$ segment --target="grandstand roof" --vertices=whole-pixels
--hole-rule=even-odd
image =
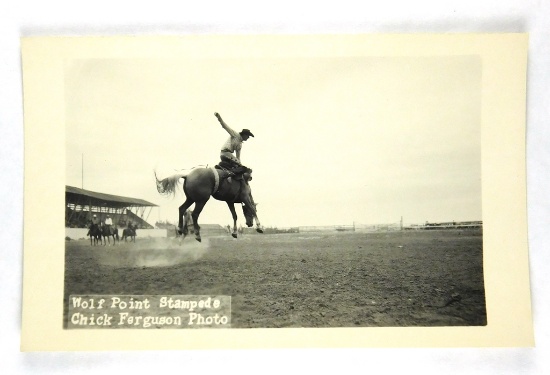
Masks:
[[[86,190],[66,185],[66,203],[81,204],[83,203],[83,198],[85,199],[87,204],[94,206],[105,206],[117,208],[123,208],[131,206],[146,207],[156,207],[157,205],[141,199],[119,196]]]

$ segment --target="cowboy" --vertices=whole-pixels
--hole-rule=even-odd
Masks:
[[[97,216],[97,215],[94,214],[92,218],[92,225],[97,225],[99,224],[99,220]]]
[[[90,232],[95,228],[99,228],[99,219],[96,214],[94,214],[91,221],[91,224],[88,231],[87,235],[90,235]]]
[[[222,119],[220,115],[216,111],[215,115],[222,126],[229,134],[230,136],[227,140],[222,146],[221,150],[220,155],[222,162],[226,162],[232,164],[236,166],[242,166],[240,159],[240,156],[243,142],[254,136],[249,129],[244,129],[240,132],[237,132],[228,126]]]
[[[107,215],[107,217],[105,221],[105,225],[108,230],[108,233],[113,235],[112,226],[113,223],[111,218],[110,215]]]

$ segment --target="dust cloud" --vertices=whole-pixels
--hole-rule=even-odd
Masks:
[[[201,258],[209,249],[209,239],[204,239],[199,244],[192,235],[183,240],[174,238],[161,238],[139,239],[135,242],[124,242],[115,246],[107,247],[102,251],[96,253],[98,263],[104,266],[123,267],[166,267],[188,262],[194,262]]]

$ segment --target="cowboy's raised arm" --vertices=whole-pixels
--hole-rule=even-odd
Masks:
[[[233,137],[237,137],[239,133],[235,131],[231,128],[224,122],[219,114],[220,113],[215,112],[215,114],[214,114],[224,129]]]

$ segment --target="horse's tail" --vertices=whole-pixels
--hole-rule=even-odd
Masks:
[[[154,171],[156,180],[157,190],[160,194],[165,195],[175,195],[177,187],[180,183],[180,179],[186,178],[189,172],[188,171],[180,173],[175,174],[166,178],[159,180],[157,176],[156,171]]]

